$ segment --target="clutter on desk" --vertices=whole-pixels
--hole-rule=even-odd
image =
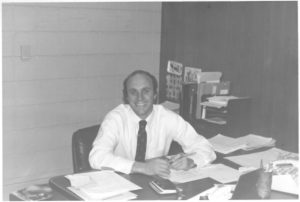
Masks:
[[[53,196],[53,191],[49,186],[48,184],[39,184],[35,185],[32,185],[23,189],[17,191],[13,193],[16,196],[20,199],[26,201],[42,201],[51,199]]]
[[[231,199],[233,191],[234,191],[235,187],[235,185],[233,184],[215,184],[214,186],[189,199],[189,200],[193,201],[196,200],[227,200]]]
[[[175,184],[169,180],[167,179],[162,178],[158,178],[149,182],[150,187],[159,194],[173,194],[177,193],[177,188]]]
[[[221,183],[227,183],[236,181],[239,177],[240,174],[239,171],[223,164],[212,164],[201,168],[193,168],[187,171],[181,170],[171,170],[170,176],[169,180],[170,180],[175,183],[183,183],[197,180],[206,178],[208,177],[213,179]]]
[[[216,151],[223,154],[228,154],[241,149],[244,150],[252,150],[264,147],[272,147],[274,146],[276,141],[272,138],[263,137],[258,135],[253,134],[249,134],[238,138],[234,138],[230,137],[220,134],[217,135],[209,139],[209,141],[212,145],[215,151]]]
[[[297,159],[296,158],[294,154],[292,154],[290,159],[287,159],[287,155],[286,154],[283,158],[285,159],[280,159],[271,163],[270,167],[273,172],[273,176],[272,189],[273,190],[299,195],[299,181],[298,176],[299,160]]]
[[[285,155],[289,153],[293,156],[298,154],[290,152],[274,147],[264,151],[241,155],[231,156],[225,157],[225,159],[229,160],[235,163],[245,167],[251,167],[260,168],[261,159],[264,163],[264,165],[266,165],[274,161],[278,160],[281,155]]]
[[[257,179],[256,187],[257,193],[260,199],[269,199],[271,195],[272,176],[273,172],[271,170],[262,168],[258,170],[258,181]]]
[[[274,190],[288,193],[292,194],[299,195],[299,187],[298,168],[299,162],[297,153],[290,152],[277,148],[272,148],[265,151],[252,153],[250,154],[227,157],[224,158],[229,160],[245,167],[259,168],[262,161],[265,169],[272,172],[272,182],[271,189]]]
[[[69,175],[65,176],[66,178],[70,180],[71,186],[69,189],[80,197],[85,200],[120,200],[124,200],[131,199],[137,196],[129,191],[141,189],[142,188],[112,171],[108,170],[104,170],[102,171],[96,171],[92,172]]]

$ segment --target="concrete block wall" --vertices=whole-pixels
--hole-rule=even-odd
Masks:
[[[72,133],[80,128],[100,123],[107,112],[114,107],[122,102],[122,82],[126,75],[136,69],[146,69],[158,77],[159,67],[161,24],[161,2],[91,2],[89,3],[2,3],[3,49],[2,63],[3,75],[3,199],[7,201],[9,192],[37,183],[46,183],[51,176],[67,174],[72,172],[71,145],[71,139]]]

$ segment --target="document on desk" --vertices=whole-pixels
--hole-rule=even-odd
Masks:
[[[209,141],[212,145],[215,151],[219,152],[220,153],[227,154],[236,151],[240,149],[242,149],[247,146],[246,145],[245,143],[240,143],[242,142],[238,141],[234,138],[222,135],[223,134],[219,134],[209,139]]]
[[[80,196],[84,199],[85,198],[96,200],[100,200],[111,199],[111,200],[115,197],[128,196],[128,192],[135,190],[141,189],[142,188],[119,175],[112,171],[97,171],[93,172],[83,173],[65,176],[70,180],[71,184],[71,188],[68,188],[76,194]]]
[[[225,158],[242,166],[247,167],[252,167],[259,168],[261,160],[262,160],[264,164],[266,164],[278,159],[279,156],[284,154],[286,151],[276,148],[272,148],[270,149],[265,151],[259,152],[243,155],[233,156],[229,157],[225,157]]]
[[[218,181],[221,183],[226,183],[234,181],[237,181],[240,174],[238,171],[223,164],[211,164],[213,165],[209,165],[202,168],[194,168],[187,171],[179,170],[181,171],[171,170],[170,178],[169,178],[172,182],[179,183],[183,183],[197,180],[202,179],[209,177]]]

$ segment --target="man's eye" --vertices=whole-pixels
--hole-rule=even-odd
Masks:
[[[151,89],[144,89],[143,92],[148,94],[149,93],[151,92]]]
[[[137,93],[137,92],[133,90],[130,90],[129,89],[128,94],[132,95],[136,95]]]

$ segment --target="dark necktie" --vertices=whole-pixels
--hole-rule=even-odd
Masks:
[[[145,160],[146,147],[147,141],[147,134],[145,129],[147,122],[145,120],[141,120],[139,123],[139,128],[137,142],[136,154],[135,161],[144,162]]]

